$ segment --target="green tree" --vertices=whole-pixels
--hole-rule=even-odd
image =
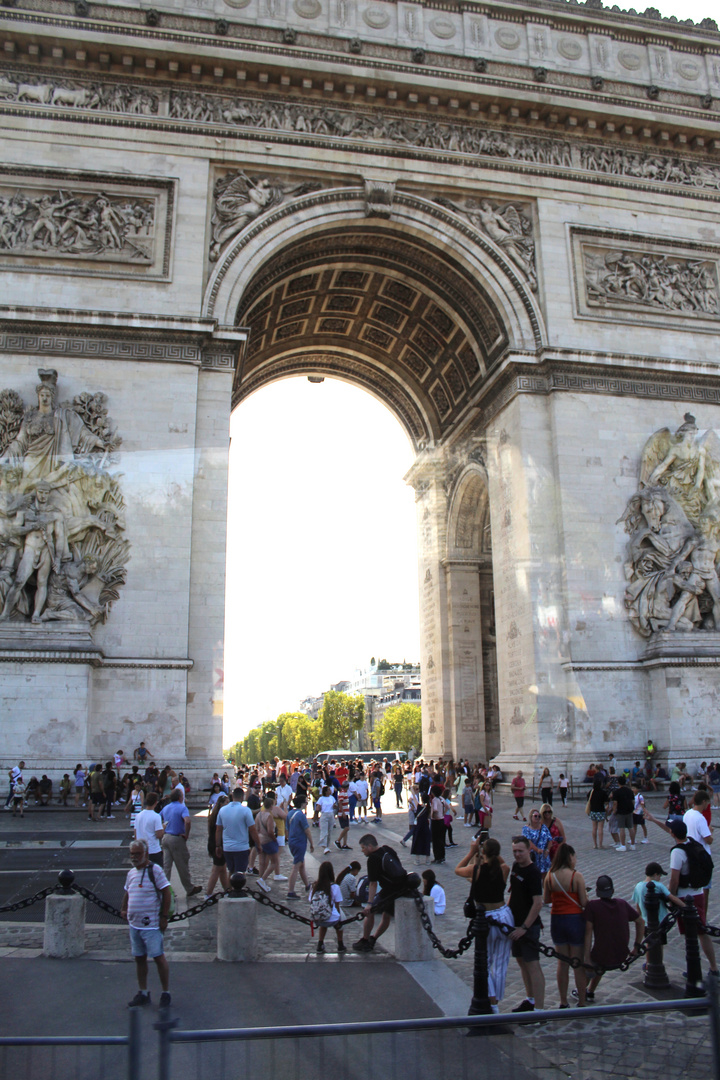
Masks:
[[[352,739],[363,726],[365,717],[365,707],[364,698],[360,695],[351,696],[337,691],[328,691],[324,696],[323,705],[318,717],[322,732],[320,749],[349,749]]]
[[[322,726],[320,722],[315,720],[303,713],[295,713],[291,714],[285,714],[286,718],[284,732],[289,749],[289,753],[305,759],[313,756],[319,751],[322,734]]]
[[[421,746],[422,736],[421,711],[420,706],[407,703],[388,708],[381,719],[375,722],[374,736],[377,747],[383,750],[403,750],[408,752],[412,746],[419,750]]]

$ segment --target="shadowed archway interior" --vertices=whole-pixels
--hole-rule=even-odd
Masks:
[[[238,309],[235,323],[250,327],[250,346],[234,387],[233,406],[273,379],[301,374],[338,377],[358,384],[384,402],[400,418],[416,448],[447,433],[464,413],[488,373],[503,355],[509,341],[496,308],[481,286],[446,249],[434,248],[410,234],[371,221],[368,225],[343,228],[292,243],[271,258],[248,286]]]

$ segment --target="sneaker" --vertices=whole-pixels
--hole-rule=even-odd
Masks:
[[[254,868],[249,868],[245,871],[246,875],[255,876],[259,876],[259,872],[257,868],[253,867]]]
[[[325,948],[324,943],[320,942],[317,945],[316,952],[319,954],[324,954],[325,952]]]
[[[353,850],[352,847],[346,844],[342,846],[341,850]]]
[[[128,1003],[128,1008],[139,1007],[148,1007],[151,1003],[151,997],[149,992],[138,991],[132,999]]]
[[[586,1001],[594,1001],[595,997],[595,993],[592,991],[586,991]],[[579,996],[577,989],[573,989],[570,995],[577,999]]]
[[[535,1011],[535,1005],[528,1000],[524,999],[518,1006],[511,1010],[514,1013],[519,1013],[524,1012]]]
[[[338,850],[342,850],[342,846],[337,839],[333,842]]]
[[[626,846],[622,845],[616,845],[615,850],[617,851],[621,851],[623,852],[627,850]]]
[[[324,848],[324,854],[326,854],[330,853],[330,848],[326,848],[325,850]]]
[[[403,839],[400,840],[401,844],[403,847],[407,847],[407,842]]]
[[[636,850],[636,846],[635,844],[631,844],[627,847],[629,847],[629,850]]]
[[[370,939],[362,938],[355,942],[352,946],[353,951],[360,952],[371,952],[374,945],[374,941],[371,945]]]
[[[287,881],[288,879],[289,878],[285,875],[281,874],[275,874],[274,876],[274,880],[277,881]]]
[[[347,951],[347,948],[344,943],[340,942],[337,946],[337,952],[340,953]]]
[[[299,894],[295,893],[297,892],[291,891],[293,892],[288,892],[287,897],[287,899],[292,900],[298,900],[300,899]]]
[[[168,991],[163,991],[160,996],[159,1005],[160,1008],[166,1008],[170,1006],[171,1002],[171,995]]]
[[[645,844],[649,843],[649,839],[645,838],[640,841],[641,844]]]
[[[107,820],[113,820],[115,819],[115,815],[110,814],[108,815],[107,816]]]
[[[271,886],[260,876],[257,883],[261,890],[267,893],[271,893]]]
[[[382,818],[376,818],[373,822],[374,825],[377,825],[382,824]]]
[[[203,891],[202,885],[196,885],[186,894],[188,898],[197,895]]]

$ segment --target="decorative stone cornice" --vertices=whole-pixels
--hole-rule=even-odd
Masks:
[[[120,668],[158,670],[190,670],[193,666],[193,661],[189,659],[114,658],[105,657],[97,652],[77,652],[54,650],[16,650],[0,649],[0,663],[82,664],[97,668]]]
[[[35,356],[72,357],[87,359],[110,359],[155,362],[186,363],[212,370],[234,371],[239,349],[244,347],[248,332],[242,328],[220,326],[215,319],[153,315],[135,315],[119,312],[69,311],[54,309],[0,306],[0,354],[12,353]]]

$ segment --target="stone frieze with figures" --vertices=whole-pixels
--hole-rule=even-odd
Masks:
[[[716,333],[720,319],[720,247],[618,232],[571,229],[575,286],[576,312],[578,316],[645,323],[664,326],[685,326],[688,318],[693,319],[693,329],[704,329]]]
[[[658,186],[684,189],[689,194],[706,195],[720,190],[720,165],[702,158],[660,153],[609,144],[596,144],[520,131],[505,131],[477,122],[419,116],[396,109],[349,108],[270,97],[257,98],[193,90],[159,89],[107,79],[102,82],[6,70],[0,72],[0,104],[14,112],[41,112],[64,118],[100,118],[111,113],[117,122],[192,130],[198,125],[239,131],[252,138],[302,137],[303,142],[326,144],[327,140],[357,143],[360,148],[368,142],[386,145],[402,156],[457,155],[459,159],[495,161],[513,168],[573,171],[610,183],[646,188]]]
[[[0,166],[0,265],[9,269],[69,273],[99,273],[98,266],[111,267],[111,275],[164,279],[169,274],[174,193],[174,182],[165,179],[127,177]]]
[[[0,621],[4,634],[24,624],[70,630],[86,629],[105,622],[125,582],[131,545],[125,536],[125,504],[114,462],[121,440],[108,415],[107,400],[103,393],[86,391],[65,402],[58,401],[58,372],[53,369],[38,369],[37,402],[30,404],[14,389],[0,390]]]
[[[632,625],[645,639],[660,632],[667,634],[701,631],[720,631],[720,580],[718,576],[718,561],[720,557],[720,440],[714,430],[700,431],[693,415],[688,412],[674,434],[668,426],[658,430],[648,439],[642,450],[638,488],[629,501],[620,520],[629,536],[624,568],[626,581],[625,604]]]

